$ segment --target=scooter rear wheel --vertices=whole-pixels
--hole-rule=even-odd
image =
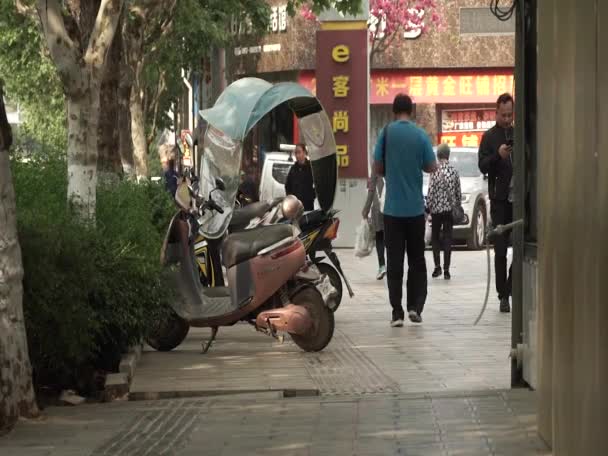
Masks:
[[[173,311],[171,311],[167,317],[166,320],[158,322],[149,332],[145,339],[147,344],[156,350],[161,351],[169,351],[180,345],[186,337],[189,331],[190,327],[188,323]]]
[[[329,264],[321,262],[316,264],[321,274],[327,275],[329,279],[332,286],[336,289],[337,293],[334,299],[330,304],[330,309],[333,313],[337,310],[340,305],[342,299],[343,293],[343,286],[341,278],[337,270]]]
[[[300,290],[292,297],[291,302],[296,305],[299,305],[307,309],[310,314],[313,321],[313,325],[307,333],[302,335],[295,334],[291,334],[293,341],[303,350],[309,352],[317,352],[323,350],[329,343],[333,336],[335,324],[333,312],[326,306],[319,291],[312,287],[307,287]]]

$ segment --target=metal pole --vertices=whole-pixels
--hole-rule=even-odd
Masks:
[[[526,56],[525,52],[526,30],[524,20],[527,0],[519,0],[516,13],[515,68],[515,126],[513,164],[514,168],[514,192],[513,215],[515,220],[524,219],[525,215],[525,184],[526,180],[525,157],[526,143],[525,139],[526,127],[526,78],[525,74],[526,66]],[[514,229],[511,234],[513,243],[512,276],[512,353],[517,353],[517,346],[523,342],[523,270],[525,229]],[[515,388],[525,386],[521,361],[511,357],[511,386]]]

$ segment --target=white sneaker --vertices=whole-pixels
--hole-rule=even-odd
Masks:
[[[383,266],[379,268],[376,278],[377,280],[381,280],[385,277],[386,273],[386,268],[387,267]]]
[[[403,327],[404,325],[404,320],[402,319],[396,319],[398,320],[394,320],[390,322],[391,327]]]

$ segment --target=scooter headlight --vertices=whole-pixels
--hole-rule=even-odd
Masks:
[[[287,220],[291,221],[298,220],[302,215],[304,211],[303,205],[299,199],[293,195],[287,195],[281,203],[281,210],[283,215]]]

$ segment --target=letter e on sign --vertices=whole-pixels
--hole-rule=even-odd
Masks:
[[[336,45],[332,50],[332,57],[335,62],[340,63],[345,63],[349,60],[350,54],[350,50],[348,46],[344,45]]]

